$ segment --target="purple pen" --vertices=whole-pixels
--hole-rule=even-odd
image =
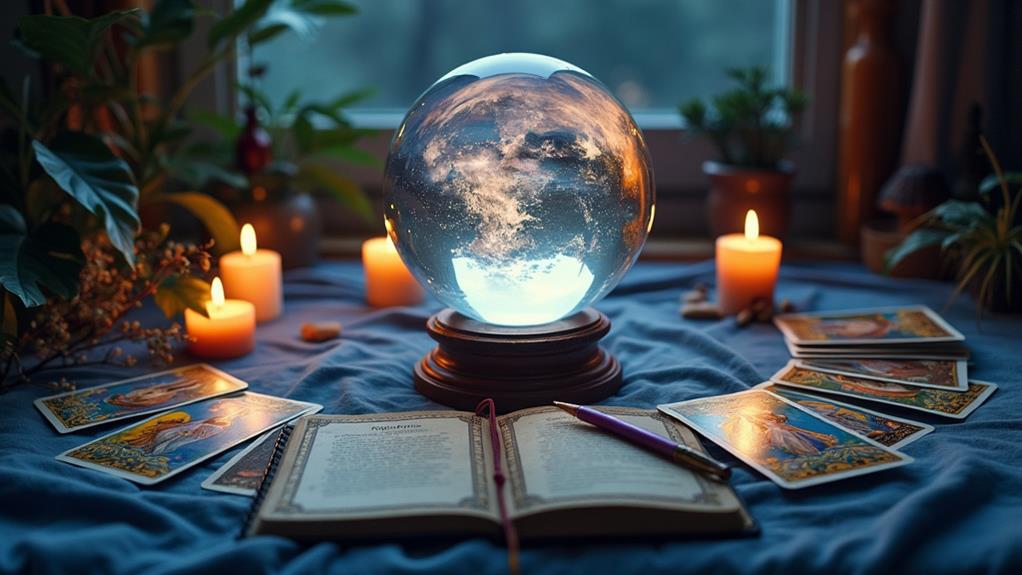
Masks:
[[[603,430],[662,455],[687,468],[725,480],[731,476],[731,469],[726,465],[697,450],[675,442],[622,420],[591,408],[569,403],[554,401],[554,405],[580,420],[591,424]]]

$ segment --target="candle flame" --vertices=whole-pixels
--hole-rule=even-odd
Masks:
[[[214,308],[221,308],[225,303],[225,297],[223,285],[221,280],[219,277],[215,277],[212,282],[211,287],[211,302]]]
[[[243,252],[246,256],[251,256],[255,254],[257,250],[257,241],[254,227],[249,223],[245,223],[241,230],[240,239],[242,253]]]
[[[746,215],[745,222],[745,237],[749,240],[754,240],[758,238],[759,234],[759,223],[756,211],[749,209]]]

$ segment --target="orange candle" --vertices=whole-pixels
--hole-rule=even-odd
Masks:
[[[212,281],[211,291],[212,299],[205,305],[209,317],[205,317],[189,308],[185,310],[186,329],[191,340],[188,347],[190,353],[199,357],[215,359],[227,359],[247,354],[254,349],[255,341],[256,312],[253,304],[244,300],[225,299],[223,284],[218,276]]]
[[[219,267],[227,297],[251,302],[255,307],[257,321],[262,322],[274,319],[281,314],[283,307],[281,257],[278,252],[264,249],[257,249],[257,238],[253,227],[246,223],[241,229],[241,251],[227,253],[219,260]]]
[[[365,275],[366,291],[367,304],[376,307],[402,306],[419,304],[423,299],[425,292],[403,263],[389,236],[367,239],[362,245],[362,258]]]
[[[762,299],[772,302],[782,253],[782,242],[775,238],[759,235],[759,223],[755,211],[749,210],[746,215],[745,230],[744,234],[729,234],[719,237],[716,241],[716,270],[718,302],[724,314],[733,314],[748,307],[757,299]]]

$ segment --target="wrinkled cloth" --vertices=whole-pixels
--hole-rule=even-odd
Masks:
[[[1001,389],[963,422],[875,404],[877,410],[934,424],[937,430],[903,449],[917,461],[905,467],[797,491],[785,491],[740,463],[732,481],[762,529],[758,537],[708,540],[555,542],[524,546],[522,560],[524,573],[971,573],[1022,573],[1022,316],[987,316],[977,325],[975,304],[963,296],[943,313],[965,335],[973,352],[972,377],[996,382]],[[236,448],[152,488],[56,461],[54,455],[118,428],[119,423],[59,436],[31,404],[34,399],[54,392],[40,385],[27,385],[0,396],[0,573],[181,573],[506,573],[504,547],[490,540],[301,545],[281,537],[235,538],[251,499],[200,489],[200,483],[241,448]],[[337,262],[286,274],[284,317],[259,327],[257,349],[249,356],[216,365],[249,382],[253,391],[321,403],[325,413],[389,412],[439,408],[412,389],[411,366],[433,346],[423,322],[441,306],[433,299],[414,307],[373,310],[364,306],[362,269],[355,263]],[[678,315],[679,294],[699,281],[713,283],[713,263],[685,264],[639,263],[610,296],[597,305],[614,323],[603,344],[622,362],[625,384],[606,404],[639,407],[749,389],[783,366],[789,358],[779,331],[762,323],[739,329],[732,320],[684,320]],[[923,303],[940,312],[952,289],[948,284],[874,276],[855,264],[784,265],[777,296],[792,300],[801,311]],[[145,363],[134,368],[88,367],[63,373],[82,387],[147,373]],[[319,343],[304,342],[297,336],[302,321],[340,320],[345,327],[341,339]],[[737,460],[710,444],[710,453],[733,464]],[[178,364],[193,362],[182,352]]]

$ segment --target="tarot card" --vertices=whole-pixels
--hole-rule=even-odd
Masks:
[[[658,406],[661,411],[680,420],[764,474],[783,488],[796,489],[883,470],[907,464],[914,459],[833,423],[793,402],[759,388],[732,394],[705,398]]]
[[[149,414],[246,389],[249,384],[207,364],[195,364],[161,372],[36,399],[34,404],[59,433],[66,433],[141,415]]]
[[[894,346],[890,347],[866,346],[850,347],[812,346],[799,346],[787,340],[784,340],[791,356],[800,359],[851,359],[868,358],[901,359],[952,360],[969,360],[969,351],[965,346],[946,347],[937,347],[933,346],[915,347]]]
[[[951,342],[964,340],[964,336],[926,306],[906,306],[871,309],[778,315],[774,318],[774,322],[788,340],[801,346],[830,346],[852,344],[894,344]]]
[[[998,386],[992,383],[970,380],[966,391],[953,391],[919,387],[900,383],[894,383],[817,371],[799,366],[792,361],[771,377],[772,381],[784,386],[805,389],[810,391],[852,397],[901,407],[956,419],[964,419],[994,392]]]
[[[167,411],[58,455],[58,460],[101,471],[146,485],[158,483],[251,438],[301,415],[320,409],[320,405],[248,392],[233,396],[216,398]]]
[[[967,362],[963,360],[931,360],[880,358],[861,358],[859,359],[813,359],[796,362],[797,366],[818,371],[895,383],[902,383],[915,386],[958,391],[968,390]]]
[[[895,417],[831,399],[781,387],[771,383],[766,382],[756,387],[795,402],[832,422],[892,449],[898,449],[933,431],[933,427],[927,424]]]
[[[247,496],[254,496],[258,489],[277,442],[280,435],[280,429],[275,429],[255,440],[252,444],[236,455],[218,469],[201,484],[203,488],[214,491]]]

